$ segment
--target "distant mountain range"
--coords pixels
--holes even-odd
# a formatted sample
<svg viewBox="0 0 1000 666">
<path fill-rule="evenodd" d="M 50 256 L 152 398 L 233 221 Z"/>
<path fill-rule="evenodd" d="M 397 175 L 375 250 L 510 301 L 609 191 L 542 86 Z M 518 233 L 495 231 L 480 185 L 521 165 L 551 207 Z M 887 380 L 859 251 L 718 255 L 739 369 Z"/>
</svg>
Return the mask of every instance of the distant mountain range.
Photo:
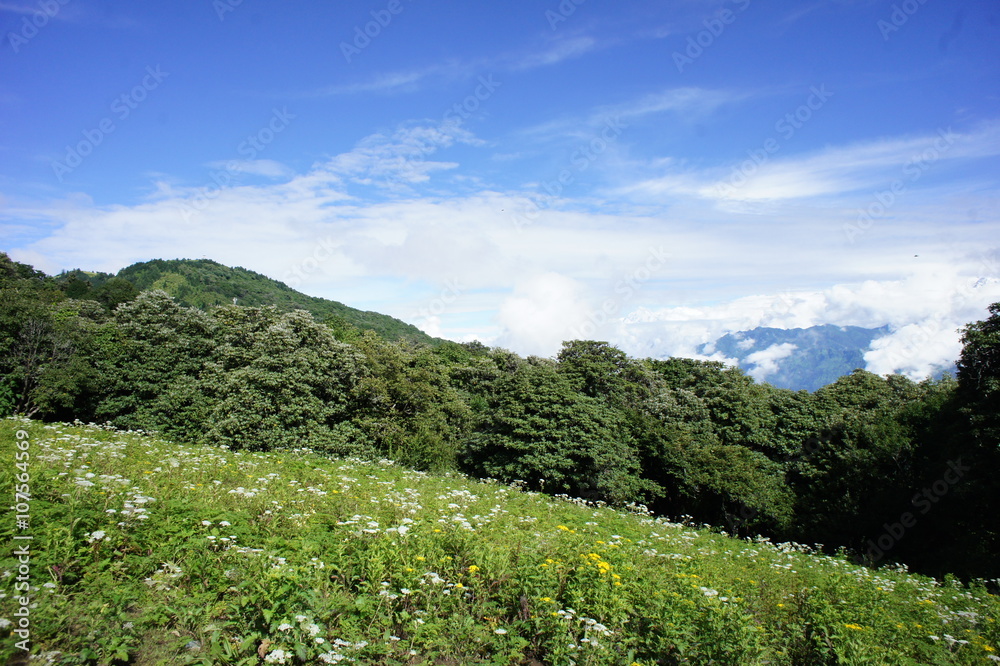
<svg viewBox="0 0 1000 666">
<path fill-rule="evenodd" d="M 777 387 L 813 391 L 865 365 L 864 355 L 871 347 L 872 341 L 889 334 L 889 327 L 869 328 L 850 326 L 821 325 L 807 328 L 785 329 L 759 327 L 752 330 L 727 334 L 716 341 L 702 346 L 699 351 L 706 354 L 717 352 L 738 360 L 739 367 L 759 381 L 765 381 Z"/>
<path fill-rule="evenodd" d="M 236 303 L 243 306 L 258 307 L 273 305 L 280 310 L 304 309 L 312 313 L 317 320 L 336 325 L 346 324 L 364 330 L 371 330 L 388 340 L 404 340 L 409 342 L 436 345 L 445 341 L 430 336 L 412 325 L 384 314 L 355 309 L 336 301 L 305 295 L 280 282 L 241 267 L 229 267 L 207 259 L 186 259 L 164 260 L 159 259 L 134 264 L 120 270 L 116 275 L 75 270 L 62 273 L 56 277 L 59 281 L 89 283 L 89 288 L 97 288 L 114 277 L 127 279 L 139 290 L 163 289 L 182 305 L 205 309 L 213 306 Z"/>
</svg>

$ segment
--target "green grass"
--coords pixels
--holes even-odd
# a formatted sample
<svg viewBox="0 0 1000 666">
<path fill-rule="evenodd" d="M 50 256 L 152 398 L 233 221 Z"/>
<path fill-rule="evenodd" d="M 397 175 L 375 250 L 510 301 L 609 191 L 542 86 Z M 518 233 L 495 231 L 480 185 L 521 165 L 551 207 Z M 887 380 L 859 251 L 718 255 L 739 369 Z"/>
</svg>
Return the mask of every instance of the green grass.
<svg viewBox="0 0 1000 666">
<path fill-rule="evenodd" d="M 875 571 L 792 544 L 741 540 L 643 515 L 548 498 L 494 483 L 408 471 L 385 461 L 332 460 L 301 450 L 260 454 L 176 445 L 137 433 L 7 419 L 0 422 L 1 492 L 13 498 L 17 430 L 27 432 L 31 494 L 29 529 L 17 529 L 13 510 L 0 523 L 2 584 L 0 661 L 18 664 L 16 579 L 15 534 L 30 535 L 30 648 L 38 663 L 95 664 L 594 664 L 990 664 L 1000 650 L 1000 600 L 981 589 L 891 570 Z"/>
</svg>

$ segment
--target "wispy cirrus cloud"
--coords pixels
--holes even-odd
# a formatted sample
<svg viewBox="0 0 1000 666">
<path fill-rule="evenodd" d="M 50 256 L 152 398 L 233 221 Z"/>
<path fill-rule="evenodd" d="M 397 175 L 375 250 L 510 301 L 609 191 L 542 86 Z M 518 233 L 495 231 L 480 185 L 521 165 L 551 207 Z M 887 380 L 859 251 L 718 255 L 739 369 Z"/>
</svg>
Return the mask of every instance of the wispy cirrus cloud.
<svg viewBox="0 0 1000 666">
<path fill-rule="evenodd" d="M 511 212 L 527 204 L 522 192 L 478 185 L 468 149 L 496 150 L 459 124 L 411 122 L 365 137 L 349 151 L 321 160 L 302 173 L 287 173 L 279 163 L 261 160 L 247 165 L 247 173 L 275 178 L 222 189 L 205 210 L 187 220 L 177 211 L 197 190 L 161 184 L 148 200 L 136 205 L 100 206 L 83 197 L 38 208 L 17 204 L 0 215 L 0 220 L 34 220 L 49 231 L 11 255 L 51 272 L 71 266 L 113 271 L 131 262 L 163 256 L 208 256 L 228 264 L 243 265 L 283 280 L 302 275 L 295 288 L 412 320 L 415 309 L 450 279 L 463 285 L 463 295 L 433 323 L 442 336 L 464 339 L 471 335 L 526 353 L 552 354 L 601 308 L 642 265 L 649 247 L 665 247 L 672 257 L 646 279 L 595 334 L 639 356 L 698 355 L 700 346 L 730 331 L 762 326 L 803 327 L 819 324 L 897 326 L 899 331 L 879 344 L 869 360 L 872 369 L 899 368 L 915 376 L 948 360 L 958 326 L 981 315 L 983 305 L 1000 297 L 1000 281 L 973 288 L 978 277 L 994 275 L 961 254 L 970 246 L 988 246 L 998 220 L 982 193 L 953 192 L 907 221 L 907 240 L 872 233 L 863 244 L 845 247 L 842 234 L 843 210 L 785 193 L 771 214 L 748 225 L 743 217 L 721 208 L 711 186 L 725 178 L 729 164 L 690 170 L 682 160 L 659 157 L 644 166 L 670 172 L 656 189 L 616 189 L 615 199 L 633 212 L 610 215 L 583 194 L 554 203 L 522 234 L 510 222 Z M 895 171 L 934 142 L 930 133 L 838 146 L 768 162 L 786 173 L 813 172 L 837 185 L 822 192 L 838 192 Z M 737 103 L 742 93 L 685 88 L 665 91 L 593 110 L 545 130 L 571 133 L 574 125 L 597 121 L 608 108 L 635 120 Z M 994 126 L 958 133 L 948 159 L 988 157 L 997 154 Z M 933 257 L 920 245 L 946 227 L 961 235 L 961 246 Z M 668 197 L 683 200 L 667 216 L 648 202 Z M 780 360 L 777 349 L 759 359 L 762 377 Z M 978 219 L 962 225 L 954 210 L 984 209 Z M 925 349 L 918 336 L 929 330 L 935 343 Z M 790 283 L 809 290 L 781 296 Z"/>
<path fill-rule="evenodd" d="M 519 136 L 529 137 L 533 140 L 548 138 L 578 138 L 592 134 L 592 128 L 602 125 L 612 118 L 633 121 L 660 114 L 671 113 L 684 118 L 703 117 L 724 106 L 738 103 L 746 99 L 751 93 L 740 91 L 712 89 L 696 87 L 680 87 L 666 89 L 621 102 L 592 109 L 584 114 L 564 117 L 520 129 L 515 133 Z"/>
<path fill-rule="evenodd" d="M 619 192 L 652 198 L 690 196 L 727 203 L 750 202 L 774 202 L 840 195 L 885 186 L 897 179 L 917 181 L 931 166 L 941 162 L 961 162 L 1000 155 L 1000 122 L 993 121 L 964 132 L 957 132 L 945 127 L 935 133 L 913 136 L 889 138 L 831 147 L 801 155 L 780 156 L 780 147 L 770 155 L 755 145 L 751 150 L 757 152 L 757 159 L 748 154 L 738 161 L 694 170 L 678 168 L 673 160 L 660 161 L 668 172 L 652 178 L 642 179 L 622 188 Z"/>
<path fill-rule="evenodd" d="M 495 56 L 472 59 L 462 59 L 454 58 L 412 69 L 380 73 L 368 80 L 352 83 L 331 85 L 292 95 L 302 97 L 326 97 L 370 93 L 392 94 L 418 91 L 422 85 L 426 85 L 468 80 L 485 71 L 521 71 L 556 65 L 567 60 L 581 57 L 603 46 L 600 41 L 590 36 L 576 36 L 550 40 L 542 47 L 510 52 Z"/>
<path fill-rule="evenodd" d="M 580 57 L 600 47 L 598 40 L 589 36 L 579 36 L 555 41 L 543 49 L 507 55 L 497 59 L 497 65 L 507 69 L 516 70 L 525 70 L 555 65 L 564 61 Z"/>
</svg>

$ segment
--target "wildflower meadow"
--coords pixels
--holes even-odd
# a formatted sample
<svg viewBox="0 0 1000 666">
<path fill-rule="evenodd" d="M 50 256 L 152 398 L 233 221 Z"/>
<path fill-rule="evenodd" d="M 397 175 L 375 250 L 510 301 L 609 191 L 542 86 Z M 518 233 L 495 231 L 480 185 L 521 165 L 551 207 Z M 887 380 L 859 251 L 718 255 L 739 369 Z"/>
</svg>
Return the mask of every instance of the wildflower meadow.
<svg viewBox="0 0 1000 666">
<path fill-rule="evenodd" d="M 16 523 L 13 510 L 0 523 L 0 535 L 9 546 L 0 557 L 0 658 L 6 663 L 71 664 L 553 664 L 649 666 L 661 664 L 985 664 L 1000 661 L 1000 601 L 986 586 L 914 575 L 901 568 L 872 570 L 803 545 L 730 537 L 708 529 L 652 517 L 640 506 L 616 510 L 597 502 L 549 497 L 489 480 L 411 471 L 386 460 L 332 459 L 301 448 L 257 453 L 171 443 L 146 434 L 90 425 L 48 424 L 11 417 L 0 422 L 0 457 L 11 471 L 1 477 L 5 496 L 14 496 L 16 441 L 29 441 L 30 524 Z M 27 558 L 26 590 L 15 591 Z M 27 542 L 28 557 L 13 554 Z"/>
</svg>

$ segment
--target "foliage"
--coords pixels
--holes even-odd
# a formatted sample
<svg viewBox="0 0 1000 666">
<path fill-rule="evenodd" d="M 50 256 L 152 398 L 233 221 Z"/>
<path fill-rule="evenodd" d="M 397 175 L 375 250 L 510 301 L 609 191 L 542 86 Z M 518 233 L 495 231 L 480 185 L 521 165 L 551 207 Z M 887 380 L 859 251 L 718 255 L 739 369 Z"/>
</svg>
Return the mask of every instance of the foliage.
<svg viewBox="0 0 1000 666">
<path fill-rule="evenodd" d="M 376 665 L 450 664 L 475 665 L 566 664 L 624 666 L 674 664 L 984 664 L 1000 650 L 1000 601 L 980 586 L 928 578 L 897 569 L 874 570 L 791 543 L 732 539 L 684 524 L 575 501 L 558 501 L 498 484 L 410 471 L 386 461 L 333 460 L 302 449 L 255 453 L 186 445 L 105 429 L 7 419 L 0 422 L 0 457 L 13 460 L 17 442 L 26 442 L 32 498 L 28 530 L 0 523 L 0 539 L 30 532 L 30 657 L 57 664 L 151 663 L 240 665 L 350 663 Z M 11 664 L 24 656 L 15 645 L 21 593 L 11 593 L 21 564 L 9 548 L 0 555 L 0 571 L 11 571 L 0 605 L 0 660 Z M 0 478 L 0 492 L 12 496 L 13 474 Z"/>
<path fill-rule="evenodd" d="M 982 444 L 996 446 L 1000 440 L 1000 303 L 994 303 L 989 308 L 990 315 L 987 319 L 970 324 L 963 332 L 963 350 L 957 366 L 959 387 L 971 418 L 976 436 Z"/>
<path fill-rule="evenodd" d="M 181 305 L 206 309 L 221 305 L 236 304 L 251 307 L 273 306 L 284 312 L 300 309 L 310 312 L 317 319 L 337 318 L 344 323 L 363 330 L 371 330 L 389 340 L 406 340 L 414 343 L 433 344 L 440 342 L 411 325 L 379 313 L 358 310 L 335 301 L 305 295 L 292 289 L 283 283 L 241 267 L 228 267 L 206 259 L 196 260 L 156 260 L 134 264 L 119 271 L 118 277 L 128 280 L 140 290 L 161 289 L 173 296 Z"/>
<path fill-rule="evenodd" d="M 569 381 L 548 364 L 527 362 L 501 375 L 491 388 L 486 409 L 467 448 L 464 465 L 474 473 L 507 481 L 522 480 L 531 488 L 620 502 L 644 499 L 645 495 L 656 492 L 655 485 L 639 477 L 639 457 L 620 416 L 597 400 L 574 391 Z"/>
<path fill-rule="evenodd" d="M 202 389 L 213 403 L 205 422 L 210 425 L 202 437 L 203 441 L 228 445 L 234 449 L 263 450 L 298 445 L 343 453 L 345 444 L 339 425 L 348 419 L 351 395 L 361 370 L 361 355 L 353 348 L 336 340 L 329 329 L 313 320 L 311 315 L 303 310 L 280 314 L 275 308 L 248 308 L 225 306 L 213 310 L 214 329 L 217 333 L 211 361 L 202 374 Z"/>
<path fill-rule="evenodd" d="M 52 421 L 81 418 L 159 434 L 172 440 L 253 452 L 308 447 L 326 454 L 391 458 L 417 470 L 468 473 L 619 506 L 641 503 L 663 516 L 688 517 L 743 536 L 761 535 L 820 544 L 873 564 L 905 562 L 929 573 L 992 577 L 1000 576 L 1000 506 L 997 349 L 1000 336 L 1000 304 L 991 307 L 989 318 L 966 327 L 958 377 L 920 382 L 857 371 L 811 393 L 779 389 L 719 363 L 684 359 L 633 359 L 605 341 L 567 341 L 555 359 L 528 357 L 478 344 L 408 342 L 406 331 L 331 302 L 306 297 L 258 274 L 205 261 L 155 261 L 130 267 L 117 276 L 72 271 L 53 279 L 0 253 L 0 414 L 30 414 Z M 135 285 L 163 287 L 135 294 Z"/>
<path fill-rule="evenodd" d="M 446 366 L 439 355 L 427 348 L 408 348 L 399 343 L 389 343 L 367 332 L 355 338 L 355 346 L 364 355 L 366 372 L 358 381 L 352 422 L 371 442 L 378 453 L 417 469 L 444 471 L 454 467 L 471 425 L 471 411 L 456 389 L 451 385 Z"/>
<path fill-rule="evenodd" d="M 214 347 L 212 320 L 202 311 L 181 307 L 164 291 L 143 292 L 136 300 L 118 307 L 109 325 L 106 343 L 97 359 L 98 370 L 106 380 L 95 415 L 98 419 L 110 421 L 120 427 L 164 432 L 185 439 L 195 439 L 196 430 L 201 424 L 186 417 L 192 409 L 196 412 L 203 408 L 189 406 L 182 397 L 190 396 L 190 381 L 200 378 Z"/>
</svg>

